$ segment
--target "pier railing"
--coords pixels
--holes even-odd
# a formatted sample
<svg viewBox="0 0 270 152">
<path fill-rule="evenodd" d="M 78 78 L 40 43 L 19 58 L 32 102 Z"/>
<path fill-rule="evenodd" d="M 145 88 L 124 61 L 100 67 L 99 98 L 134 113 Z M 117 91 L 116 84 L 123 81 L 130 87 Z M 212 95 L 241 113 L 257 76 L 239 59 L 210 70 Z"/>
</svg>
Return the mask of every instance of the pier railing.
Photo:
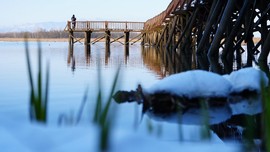
<svg viewBox="0 0 270 152">
<path fill-rule="evenodd" d="M 144 22 L 130 22 L 112 21 L 76 21 L 74 25 L 72 22 L 73 21 L 67 21 L 67 25 L 65 29 L 67 31 L 72 30 L 76 32 L 91 31 L 95 32 L 104 31 L 109 30 L 107 31 L 120 32 L 126 31 L 137 32 L 142 32 L 144 28 Z"/>
</svg>

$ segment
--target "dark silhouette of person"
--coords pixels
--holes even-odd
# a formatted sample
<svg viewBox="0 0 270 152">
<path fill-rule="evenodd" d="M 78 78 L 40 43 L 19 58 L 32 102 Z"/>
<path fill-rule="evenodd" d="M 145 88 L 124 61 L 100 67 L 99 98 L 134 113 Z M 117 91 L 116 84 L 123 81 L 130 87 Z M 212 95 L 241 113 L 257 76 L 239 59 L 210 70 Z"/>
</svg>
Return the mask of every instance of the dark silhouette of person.
<svg viewBox="0 0 270 152">
<path fill-rule="evenodd" d="M 75 29 L 76 25 L 76 18 L 74 14 L 73 15 L 71 18 L 72 28 L 73 29 Z"/>
</svg>

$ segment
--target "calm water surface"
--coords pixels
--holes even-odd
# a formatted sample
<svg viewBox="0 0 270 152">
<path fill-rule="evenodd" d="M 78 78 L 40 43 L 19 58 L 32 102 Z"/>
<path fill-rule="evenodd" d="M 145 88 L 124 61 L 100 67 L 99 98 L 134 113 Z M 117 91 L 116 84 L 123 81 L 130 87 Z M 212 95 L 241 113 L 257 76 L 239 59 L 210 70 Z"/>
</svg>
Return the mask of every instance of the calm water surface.
<svg viewBox="0 0 270 152">
<path fill-rule="evenodd" d="M 45 74 L 46 65 L 50 66 L 50 74 L 48 123 L 51 125 L 58 125 L 59 116 L 64 115 L 69 118 L 69 122 L 73 122 L 80 106 L 84 93 L 87 87 L 89 87 L 87 104 L 84 108 L 81 124 L 87 124 L 91 123 L 97 95 L 98 85 L 98 69 L 101 69 L 102 90 L 105 98 L 110 90 L 114 76 L 119 66 L 121 67 L 121 71 L 119 81 L 118 90 L 135 90 L 138 84 L 142 84 L 143 87 L 147 88 L 162 78 L 162 68 L 155 54 L 147 54 L 143 53 L 140 44 L 130 45 L 129 54 L 130 55 L 126 56 L 123 45 L 115 43 L 111 45 L 111 52 L 109 56 L 105 52 L 105 43 L 97 43 L 91 47 L 91 52 L 90 56 L 85 55 L 84 45 L 80 44 L 75 45 L 73 58 L 70 57 L 68 50 L 68 44 L 65 42 L 41 42 L 43 65 L 43 74 Z M 29 83 L 26 65 L 25 46 L 24 42 L 0 42 L 0 53 L 1 51 L 0 68 L 1 72 L 0 77 L 0 115 L 12 120 L 25 123 L 29 121 L 28 107 L 30 90 L 29 89 Z M 143 136 L 149 134 L 149 129 L 156 135 L 163 134 L 166 140 L 179 140 L 179 126 L 176 124 L 152 121 L 147 116 L 141 117 L 141 107 L 134 103 L 119 105 L 113 102 L 113 106 L 116 110 L 115 126 L 121 130 L 127 130 L 134 131 L 134 129 Z M 181 138 L 189 139 L 193 139 L 200 135 L 198 126 L 181 126 L 182 132 Z M 30 55 L 32 68 L 36 78 L 37 68 L 37 52 L 38 46 L 36 42 L 29 42 Z M 154 58 L 149 58 L 150 55 Z M 101 66 L 98 67 L 99 62 Z"/>
<path fill-rule="evenodd" d="M 87 86 L 89 86 L 89 96 L 94 98 L 97 87 L 97 76 L 98 62 L 101 62 L 101 70 L 103 89 L 106 92 L 109 88 L 118 66 L 121 66 L 121 73 L 120 84 L 122 89 L 135 89 L 139 83 L 148 86 L 154 83 L 160 77 L 148 68 L 144 63 L 141 57 L 141 49 L 139 44 L 131 46 L 129 56 L 125 56 L 123 45 L 113 44 L 111 47 L 111 55 L 106 57 L 104 49 L 104 43 L 99 43 L 92 46 L 90 57 L 85 56 L 84 46 L 79 44 L 75 46 L 74 55 L 75 63 L 69 58 L 68 47 L 67 43 L 63 42 L 42 42 L 41 45 L 42 48 L 44 72 L 45 73 L 46 64 L 49 63 L 50 69 L 50 104 L 65 103 L 65 107 L 62 109 L 68 109 L 67 107 L 68 103 L 80 103 L 83 93 Z M 28 102 L 29 90 L 28 76 L 27 73 L 25 51 L 25 46 L 24 42 L 0 42 L 1 59 L 0 62 L 1 66 L 0 85 L 1 106 L 5 106 L 7 108 L 14 105 L 19 106 Z M 37 69 L 37 42 L 30 42 L 29 45 L 31 57 L 32 69 L 35 73 Z"/>
</svg>

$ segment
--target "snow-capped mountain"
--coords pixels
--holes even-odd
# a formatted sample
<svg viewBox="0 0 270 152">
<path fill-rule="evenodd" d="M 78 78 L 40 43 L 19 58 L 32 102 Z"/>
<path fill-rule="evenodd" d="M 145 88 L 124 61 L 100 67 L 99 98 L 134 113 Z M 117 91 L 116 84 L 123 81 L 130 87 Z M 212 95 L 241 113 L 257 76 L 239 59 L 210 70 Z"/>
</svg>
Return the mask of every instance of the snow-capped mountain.
<svg viewBox="0 0 270 152">
<path fill-rule="evenodd" d="M 50 31 L 51 30 L 64 30 L 65 26 L 66 26 L 66 22 L 41 22 L 39 23 L 30 23 L 18 25 L 8 26 L 0 26 L 0 31 L 1 33 L 10 32 L 26 32 L 26 31 L 30 32 L 34 32 L 42 30 Z"/>
</svg>

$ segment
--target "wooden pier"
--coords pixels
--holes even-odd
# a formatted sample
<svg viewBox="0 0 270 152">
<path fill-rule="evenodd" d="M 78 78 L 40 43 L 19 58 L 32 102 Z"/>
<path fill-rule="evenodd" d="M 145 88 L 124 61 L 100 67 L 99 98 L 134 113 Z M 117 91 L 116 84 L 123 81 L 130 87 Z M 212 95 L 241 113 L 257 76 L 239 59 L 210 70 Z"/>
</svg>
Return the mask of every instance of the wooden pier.
<svg viewBox="0 0 270 152">
<path fill-rule="evenodd" d="M 109 21 L 76 21 L 73 25 L 71 21 L 68 21 L 64 31 L 69 31 L 69 44 L 70 50 L 73 50 L 73 47 L 74 43 L 79 42 L 82 38 L 76 38 L 74 35 L 75 32 L 84 32 L 85 34 L 84 39 L 85 49 L 88 53 L 91 49 L 90 45 L 95 43 L 104 39 L 105 39 L 106 50 L 109 54 L 110 50 L 110 44 L 117 41 L 125 45 L 126 50 L 128 51 L 129 42 L 134 40 L 130 38 L 130 33 L 133 32 L 141 33 L 144 29 L 144 22 L 129 22 Z M 103 36 L 95 38 L 92 43 L 91 40 L 91 34 L 94 32 L 104 32 Z M 117 38 L 112 38 L 111 35 L 112 32 L 121 32 L 125 35 L 122 35 Z M 135 38 L 139 39 L 143 36 L 140 34 Z M 121 42 L 120 39 L 124 38 L 124 42 Z"/>
<path fill-rule="evenodd" d="M 169 73 L 177 73 L 183 71 L 194 69 L 199 69 L 210 70 L 219 74 L 229 73 L 235 69 L 257 65 L 264 69 L 268 69 L 268 59 L 270 47 L 270 1 L 262 0 L 172 0 L 166 9 L 156 16 L 144 22 L 127 22 L 105 21 L 77 21 L 74 28 L 69 20 L 65 29 L 71 34 L 69 40 L 71 48 L 78 39 L 74 38 L 73 32 L 85 32 L 85 39 L 86 51 L 91 43 L 91 33 L 96 32 L 104 32 L 104 36 L 96 38 L 93 43 L 105 38 L 106 48 L 108 51 L 110 43 L 118 40 L 124 38 L 124 45 L 128 46 L 130 41 L 129 36 L 130 32 L 139 32 L 142 39 L 141 45 L 159 48 L 159 54 L 164 58 L 164 63 L 168 69 Z M 111 41 L 111 32 L 122 32 L 125 34 L 117 38 L 115 38 Z M 254 35 L 260 38 L 258 42 L 254 41 Z M 241 45 L 245 42 L 245 46 Z"/>
</svg>

